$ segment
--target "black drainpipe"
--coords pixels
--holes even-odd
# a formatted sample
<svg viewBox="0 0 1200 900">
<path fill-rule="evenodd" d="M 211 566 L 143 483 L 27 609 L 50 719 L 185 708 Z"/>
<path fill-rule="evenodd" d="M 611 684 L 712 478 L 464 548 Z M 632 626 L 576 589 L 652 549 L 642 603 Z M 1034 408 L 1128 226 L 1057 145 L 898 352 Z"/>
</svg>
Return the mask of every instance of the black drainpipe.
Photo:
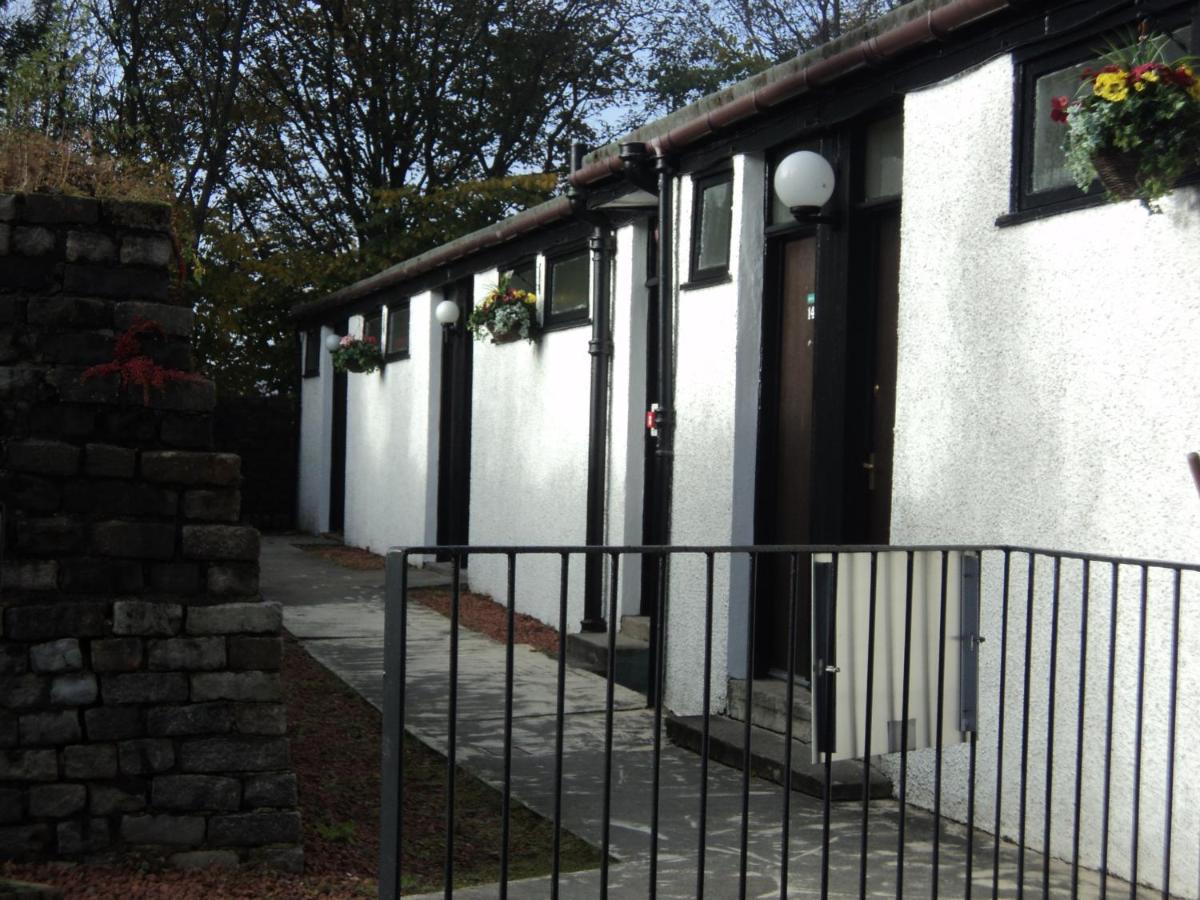
<svg viewBox="0 0 1200 900">
<path fill-rule="evenodd" d="M 589 412 L 589 437 L 585 543 L 590 547 L 604 544 L 609 370 L 613 349 L 609 317 L 609 273 L 611 253 L 611 229 L 605 215 L 587 210 L 583 193 L 572 187 L 568 192 L 575 216 L 590 223 L 594 226 L 590 238 L 593 308 L 589 353 L 591 357 L 591 378 Z M 602 596 L 602 557 L 597 554 L 588 554 L 585 560 L 585 593 L 584 616 L 581 626 L 583 632 L 603 632 L 606 628 Z M 581 143 L 572 144 L 571 168 L 574 172 L 581 166 L 585 148 Z"/>
</svg>

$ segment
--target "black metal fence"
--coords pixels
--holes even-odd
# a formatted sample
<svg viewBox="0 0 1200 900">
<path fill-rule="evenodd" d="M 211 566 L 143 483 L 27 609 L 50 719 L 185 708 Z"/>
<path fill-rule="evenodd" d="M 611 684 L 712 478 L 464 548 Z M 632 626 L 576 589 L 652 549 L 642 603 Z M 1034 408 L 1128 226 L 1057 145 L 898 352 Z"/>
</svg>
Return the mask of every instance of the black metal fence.
<svg viewBox="0 0 1200 900">
<path fill-rule="evenodd" d="M 472 725 L 475 743 L 467 762 L 503 795 L 497 895 L 510 894 L 510 820 L 514 802 L 527 805 L 553 822 L 554 839 L 545 879 L 520 883 L 519 896 L 704 896 L 819 895 L 971 896 L 1196 895 L 1200 882 L 1200 624 L 1190 600 L 1200 588 L 1200 565 L 1011 547 L 703 546 L 655 547 L 413 547 L 388 554 L 381 897 L 399 896 L 407 861 L 402 854 L 405 727 L 446 755 L 442 892 L 455 893 L 455 770 L 463 763 L 461 725 Z M 815 800 L 753 778 L 749 762 L 764 734 L 753 724 L 755 678 L 745 678 L 740 773 L 708 763 L 725 680 L 761 670 L 762 614 L 773 604 L 792 635 L 809 630 L 810 663 L 790 649 L 782 678 L 788 712 L 801 692 L 812 692 L 811 738 L 795 734 L 794 716 L 786 714 L 781 738 L 783 785 L 807 751 L 821 788 Z M 514 722 L 531 702 L 516 684 L 515 625 L 523 567 L 534 556 L 557 561 L 559 653 L 540 670 L 554 701 L 531 709 L 527 732 L 544 725 L 540 769 L 524 750 L 514 775 Z M 474 570 L 486 558 L 501 560 L 506 578 L 503 669 L 463 687 L 460 652 L 461 566 L 468 553 Z M 635 560 L 653 567 L 658 587 L 652 620 L 649 706 L 636 714 L 615 699 L 620 573 Z M 588 554 L 605 561 L 608 667 L 603 683 L 568 669 L 565 650 L 574 598 L 571 576 Z M 408 587 L 410 558 L 438 553 L 454 558 L 448 632 L 414 646 Z M 585 741 L 586 759 L 569 775 L 568 693 L 602 692 L 602 751 Z M 699 754 L 689 754 L 664 741 L 664 722 L 676 701 L 698 706 Z M 559 847 L 566 828 L 600 848 L 599 870 L 584 876 L 562 872 Z M 853 803 L 833 799 L 848 760 L 860 760 L 862 787 Z M 494 710 L 501 735 L 476 727 L 463 706 Z M 881 773 L 892 780 L 892 799 L 872 799 Z M 614 803 L 622 804 L 620 846 L 614 846 Z M 765 577 L 769 565 L 787 573 L 786 586 Z M 477 748 L 499 739 L 496 759 Z M 673 614 L 684 602 L 701 616 Z M 641 818 L 630 824 L 634 798 Z"/>
</svg>

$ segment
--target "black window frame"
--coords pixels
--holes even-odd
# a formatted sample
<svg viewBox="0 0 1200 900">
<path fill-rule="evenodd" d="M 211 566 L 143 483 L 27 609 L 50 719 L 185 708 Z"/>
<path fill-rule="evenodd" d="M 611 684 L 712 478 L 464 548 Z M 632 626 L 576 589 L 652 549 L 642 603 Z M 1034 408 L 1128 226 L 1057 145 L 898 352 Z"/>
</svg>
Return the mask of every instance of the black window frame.
<svg viewBox="0 0 1200 900">
<path fill-rule="evenodd" d="M 322 343 L 320 336 L 321 330 L 319 326 L 307 329 L 303 334 L 302 377 L 307 378 L 320 377 L 320 352 Z"/>
<path fill-rule="evenodd" d="M 536 296 L 540 296 L 537 265 L 537 257 L 532 255 L 519 258 L 500 267 L 499 270 L 501 276 L 515 274 L 519 269 L 528 268 L 532 269 L 532 278 L 528 281 L 532 285 L 531 292 Z"/>
<path fill-rule="evenodd" d="M 410 358 L 411 330 L 411 304 L 410 297 L 388 303 L 386 321 L 383 333 L 383 354 L 385 362 Z M 391 342 L 393 316 L 399 310 L 403 310 L 406 318 L 404 348 L 400 350 L 393 350 Z"/>
<path fill-rule="evenodd" d="M 577 242 L 561 248 L 557 248 L 551 253 L 547 253 L 545 259 L 545 290 L 543 301 L 541 330 L 548 331 L 569 328 L 590 323 L 592 298 L 591 293 L 591 256 L 586 242 Z M 582 254 L 587 262 L 588 274 L 586 289 L 588 300 L 583 308 L 557 313 L 554 308 L 554 274 L 556 265 L 565 260 Z"/>
<path fill-rule="evenodd" d="M 1135 33 L 1139 21 L 1148 20 L 1151 31 L 1172 32 L 1190 24 L 1192 28 L 1190 53 L 1197 53 L 1200 48 L 1197 32 L 1200 21 L 1200 7 L 1194 1 L 1165 3 L 1152 1 L 1140 8 L 1129 8 L 1098 19 L 1082 38 L 1078 29 L 1066 31 L 1057 38 L 1042 42 L 1015 56 L 1013 139 L 1009 212 L 996 220 L 1002 226 L 1104 204 L 1104 190 L 1096 181 L 1084 192 L 1072 184 L 1035 192 L 1031 190 L 1034 161 L 1034 141 L 1036 133 L 1036 92 L 1039 79 L 1060 70 L 1095 60 L 1109 39 L 1124 32 Z M 1197 172 L 1182 179 L 1186 184 L 1197 180 Z"/>
<path fill-rule="evenodd" d="M 376 337 L 378 341 L 378 345 L 382 352 L 384 335 L 383 328 L 383 306 L 381 305 L 363 313 L 363 320 L 361 338 L 365 341 L 371 332 L 371 323 L 377 323 L 377 330 Z"/>
<path fill-rule="evenodd" d="M 734 173 L 731 164 L 725 163 L 719 168 L 693 177 L 690 245 L 689 252 L 689 279 L 681 288 L 704 286 L 729 281 L 732 258 L 733 220 L 732 216 L 734 203 L 733 189 Z M 730 188 L 729 217 L 730 225 L 724 265 L 701 268 L 699 259 L 701 230 L 703 225 L 703 199 L 705 191 L 712 187 L 727 182 Z"/>
</svg>

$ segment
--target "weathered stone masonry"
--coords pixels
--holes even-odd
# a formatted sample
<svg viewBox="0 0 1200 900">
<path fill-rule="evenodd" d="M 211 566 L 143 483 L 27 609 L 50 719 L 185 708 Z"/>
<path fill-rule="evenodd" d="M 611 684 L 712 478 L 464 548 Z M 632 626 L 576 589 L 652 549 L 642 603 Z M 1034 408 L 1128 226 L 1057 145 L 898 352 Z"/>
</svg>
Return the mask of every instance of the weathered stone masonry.
<svg viewBox="0 0 1200 900">
<path fill-rule="evenodd" d="M 170 382 L 145 405 L 141 387 L 121 389 L 117 375 L 81 382 L 86 367 L 112 360 L 116 335 L 140 317 L 158 322 L 165 334 L 143 345 L 163 367 L 191 370 L 192 312 L 170 300 L 170 270 L 174 260 L 167 207 L 45 195 L 0 195 L 0 501 L 3 505 L 0 579 L 0 857 L 80 857 L 129 847 L 167 857 L 179 865 L 259 859 L 294 870 L 302 864 L 296 780 L 289 767 L 284 706 L 280 703 L 281 619 L 279 606 L 262 602 L 258 592 L 259 533 L 240 524 L 240 460 L 236 455 L 211 452 L 214 390 L 210 381 Z"/>
</svg>

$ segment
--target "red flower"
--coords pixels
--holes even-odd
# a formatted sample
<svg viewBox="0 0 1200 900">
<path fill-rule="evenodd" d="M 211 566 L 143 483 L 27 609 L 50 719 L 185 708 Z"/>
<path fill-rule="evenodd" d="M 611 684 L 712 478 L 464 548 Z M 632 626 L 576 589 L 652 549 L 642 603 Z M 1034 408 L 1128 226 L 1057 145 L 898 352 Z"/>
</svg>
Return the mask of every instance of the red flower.
<svg viewBox="0 0 1200 900">
<path fill-rule="evenodd" d="M 1053 121 L 1065 124 L 1068 120 L 1068 111 L 1070 100 L 1067 96 L 1060 96 L 1052 98 L 1050 116 Z"/>
<path fill-rule="evenodd" d="M 1196 80 L 1195 76 L 1189 73 L 1186 67 L 1181 66 L 1174 70 L 1167 70 L 1167 77 L 1180 86 L 1186 88 L 1190 87 Z"/>
</svg>

